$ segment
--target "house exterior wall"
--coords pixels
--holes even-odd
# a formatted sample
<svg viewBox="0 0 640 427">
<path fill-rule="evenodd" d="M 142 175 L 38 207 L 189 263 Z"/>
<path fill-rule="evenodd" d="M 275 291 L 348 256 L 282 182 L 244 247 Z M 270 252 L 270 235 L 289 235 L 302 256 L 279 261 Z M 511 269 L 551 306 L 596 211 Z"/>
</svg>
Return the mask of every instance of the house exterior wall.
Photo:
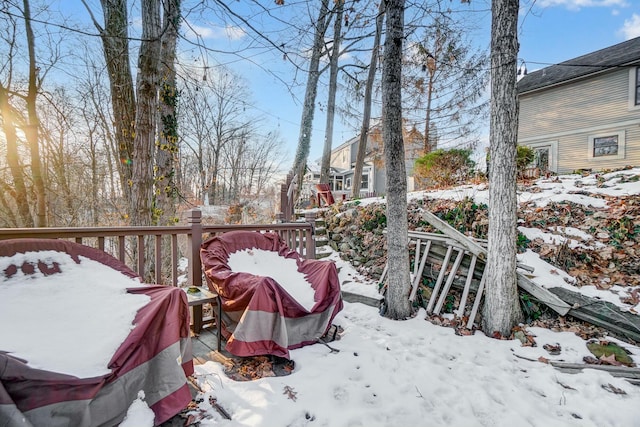
<svg viewBox="0 0 640 427">
<path fill-rule="evenodd" d="M 580 169 L 590 169 L 597 170 L 619 168 L 629 165 L 640 166 L 640 109 L 630 102 L 632 81 L 635 84 L 635 67 L 619 69 L 581 80 L 519 95 L 520 105 L 518 139 L 518 144 L 536 147 L 549 146 L 554 152 L 548 168 L 556 173 L 565 173 Z M 593 137 L 618 135 L 618 155 L 593 157 Z"/>
<path fill-rule="evenodd" d="M 386 168 L 376 168 L 374 172 L 374 188 L 376 195 L 381 196 L 386 194 Z"/>
<path fill-rule="evenodd" d="M 339 147 L 333 152 L 331 153 L 330 166 L 340 169 L 347 170 L 351 168 L 352 146 L 348 144 L 343 144 L 343 146 Z M 357 150 L 357 143 L 356 148 Z"/>
</svg>

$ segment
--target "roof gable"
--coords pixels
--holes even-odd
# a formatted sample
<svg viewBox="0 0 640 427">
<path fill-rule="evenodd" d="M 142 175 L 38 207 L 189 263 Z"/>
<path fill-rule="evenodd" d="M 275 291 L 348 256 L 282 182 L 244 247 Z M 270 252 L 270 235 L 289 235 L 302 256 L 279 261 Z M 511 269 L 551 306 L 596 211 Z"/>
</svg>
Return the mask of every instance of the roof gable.
<svg viewBox="0 0 640 427">
<path fill-rule="evenodd" d="M 555 85 L 594 74 L 609 71 L 618 67 L 636 64 L 640 64 L 640 36 L 615 45 L 533 72 L 520 79 L 517 87 L 520 94 Z"/>
</svg>

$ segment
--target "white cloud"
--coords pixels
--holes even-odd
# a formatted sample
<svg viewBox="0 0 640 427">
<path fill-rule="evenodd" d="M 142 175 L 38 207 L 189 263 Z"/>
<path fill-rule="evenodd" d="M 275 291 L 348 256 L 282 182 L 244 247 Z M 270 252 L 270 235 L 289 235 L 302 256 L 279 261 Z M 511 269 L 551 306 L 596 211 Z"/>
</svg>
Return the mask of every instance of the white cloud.
<svg viewBox="0 0 640 427">
<path fill-rule="evenodd" d="M 579 10 L 580 8 L 591 7 L 625 7 L 629 5 L 627 0 L 541 0 L 535 4 L 541 7 L 564 6 L 568 9 L 573 10 Z"/>
<path fill-rule="evenodd" d="M 623 26 L 618 32 L 623 35 L 626 40 L 640 36 L 640 15 L 634 13 L 630 18 L 625 20 Z"/>
<path fill-rule="evenodd" d="M 231 26 L 226 26 L 224 30 L 226 34 L 227 37 L 232 40 L 238 40 L 242 38 L 246 35 L 246 32 L 241 27 Z"/>
<path fill-rule="evenodd" d="M 202 26 L 191 23 L 187 28 L 187 37 L 199 37 L 203 39 L 219 39 L 238 40 L 244 37 L 246 33 L 242 28 L 228 25 L 224 27 L 215 25 L 207 26 Z"/>
<path fill-rule="evenodd" d="M 204 38 L 215 38 L 214 36 L 214 32 L 212 28 L 200 26 L 192 24 L 188 27 L 188 33 L 191 33 L 188 35 Z"/>
</svg>

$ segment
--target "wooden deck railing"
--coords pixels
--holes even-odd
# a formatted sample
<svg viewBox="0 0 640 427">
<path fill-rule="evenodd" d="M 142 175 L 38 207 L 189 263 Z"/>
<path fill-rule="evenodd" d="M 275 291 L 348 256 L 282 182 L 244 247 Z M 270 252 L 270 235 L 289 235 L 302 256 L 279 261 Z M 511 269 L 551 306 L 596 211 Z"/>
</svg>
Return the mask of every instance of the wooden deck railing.
<svg viewBox="0 0 640 427">
<path fill-rule="evenodd" d="M 315 242 L 313 237 L 315 214 L 311 213 L 306 214 L 304 222 L 244 225 L 240 224 L 226 225 L 204 225 L 201 221 L 201 210 L 193 209 L 188 212 L 187 225 L 179 226 L 126 227 L 30 228 L 0 228 L 0 240 L 23 238 L 46 238 L 71 240 L 97 248 L 112 255 L 144 277 L 146 263 L 152 262 L 154 267 L 152 281 L 158 284 L 170 284 L 177 287 L 178 281 L 178 262 L 181 256 L 188 258 L 187 283 L 194 286 L 202 286 L 202 269 L 200 259 L 200 246 L 205 239 L 211 236 L 234 230 L 251 230 L 263 232 L 269 231 L 278 233 L 291 249 L 296 250 L 301 256 L 311 259 L 315 258 Z M 145 246 L 151 246 L 151 260 L 145 257 Z M 169 271 L 163 271 L 162 265 L 168 265 Z M 163 248 L 169 248 L 170 254 L 163 253 Z M 163 262 L 166 256 L 169 256 L 169 262 Z"/>
</svg>

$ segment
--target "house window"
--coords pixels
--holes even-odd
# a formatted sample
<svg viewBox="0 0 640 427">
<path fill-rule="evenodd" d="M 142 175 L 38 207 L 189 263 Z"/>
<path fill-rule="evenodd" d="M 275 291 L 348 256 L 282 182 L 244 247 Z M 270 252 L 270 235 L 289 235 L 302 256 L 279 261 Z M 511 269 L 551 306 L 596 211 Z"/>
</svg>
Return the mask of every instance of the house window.
<svg viewBox="0 0 640 427">
<path fill-rule="evenodd" d="M 369 186 L 369 178 L 368 174 L 363 174 L 362 177 L 361 185 L 360 189 L 363 190 L 368 190 Z"/>
<path fill-rule="evenodd" d="M 352 180 L 349 176 L 349 178 L 346 178 L 345 183 L 345 189 L 351 189 L 351 186 Z"/>
<path fill-rule="evenodd" d="M 613 136 L 598 137 L 593 139 L 593 157 L 597 157 L 614 155 L 618 154 L 618 135 L 611 135 Z"/>
<path fill-rule="evenodd" d="M 595 159 L 601 158 L 606 159 L 625 159 L 625 131 L 615 132 L 594 135 L 590 135 L 588 141 L 588 157 Z"/>
<path fill-rule="evenodd" d="M 534 150 L 534 159 L 532 163 L 529 167 L 539 168 L 541 172 L 557 172 L 558 170 L 557 162 L 558 154 L 558 141 L 545 141 L 539 142 L 525 144 Z"/>
</svg>

